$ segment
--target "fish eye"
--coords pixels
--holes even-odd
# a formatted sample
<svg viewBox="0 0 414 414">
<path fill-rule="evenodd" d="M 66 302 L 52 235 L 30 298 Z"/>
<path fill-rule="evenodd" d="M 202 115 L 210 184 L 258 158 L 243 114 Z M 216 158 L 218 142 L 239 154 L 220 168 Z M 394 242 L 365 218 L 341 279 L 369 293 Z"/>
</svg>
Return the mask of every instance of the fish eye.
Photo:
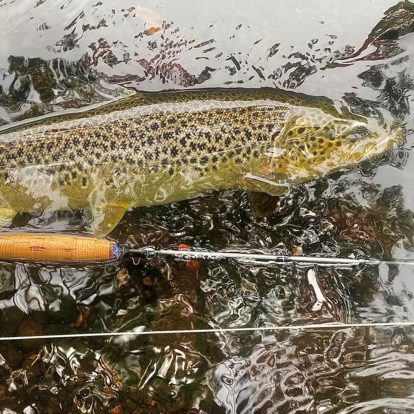
<svg viewBox="0 0 414 414">
<path fill-rule="evenodd" d="M 370 134 L 370 132 L 365 126 L 359 125 L 355 127 L 354 127 L 346 137 L 348 139 L 352 141 L 354 141 L 362 139 L 366 137 Z"/>
</svg>

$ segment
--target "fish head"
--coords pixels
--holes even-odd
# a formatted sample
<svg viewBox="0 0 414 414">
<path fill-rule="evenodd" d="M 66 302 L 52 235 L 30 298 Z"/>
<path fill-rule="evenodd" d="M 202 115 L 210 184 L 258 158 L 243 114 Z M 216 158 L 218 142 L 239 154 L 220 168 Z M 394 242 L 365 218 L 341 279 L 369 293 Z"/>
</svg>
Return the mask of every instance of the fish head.
<svg viewBox="0 0 414 414">
<path fill-rule="evenodd" d="M 388 128 L 381 125 L 375 121 L 362 118 L 356 119 L 348 119 L 334 116 L 315 108 L 306 108 L 294 115 L 286 125 L 275 145 L 278 151 L 279 156 L 273 160 L 274 172 L 287 174 L 294 181 L 306 181 L 359 163 L 365 160 L 379 155 L 390 149 L 397 143 L 403 139 L 403 131 L 401 127 L 394 125 Z"/>
</svg>

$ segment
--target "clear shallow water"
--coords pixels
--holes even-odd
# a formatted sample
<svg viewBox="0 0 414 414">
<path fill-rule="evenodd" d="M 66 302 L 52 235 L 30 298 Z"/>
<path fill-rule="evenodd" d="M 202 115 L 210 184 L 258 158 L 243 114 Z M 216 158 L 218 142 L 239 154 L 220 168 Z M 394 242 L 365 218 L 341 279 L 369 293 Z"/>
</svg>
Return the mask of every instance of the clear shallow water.
<svg viewBox="0 0 414 414">
<path fill-rule="evenodd" d="M 267 218 L 255 218 L 244 192 L 224 192 L 172 205 L 131 210 L 111 235 L 117 241 L 162 247 L 181 244 L 212 249 L 231 248 L 272 250 L 289 254 L 298 252 L 369 258 L 413 257 L 413 233 L 412 136 L 414 4 L 407 2 L 291 2 L 284 4 L 261 2 L 223 3 L 210 1 L 191 9 L 186 2 L 129 3 L 81 2 L 15 2 L 0 0 L 0 123 L 5 125 L 33 116 L 82 107 L 125 94 L 125 86 L 143 90 L 178 89 L 193 87 L 275 86 L 333 99 L 338 108 L 345 107 L 359 114 L 401 120 L 407 128 L 407 141 L 383 157 L 293 189 L 287 196 L 271 201 L 277 210 Z M 157 413 L 182 412 L 231 413 L 310 412 L 323 413 L 414 412 L 413 385 L 413 328 L 387 328 L 320 329 L 276 332 L 163 335 L 131 338 L 4 342 L 0 344 L 0 406 L 3 412 L 64 412 Z M 408 267 L 318 269 L 318 286 L 326 301 L 318 305 L 315 290 L 308 282 L 306 267 L 255 266 L 230 262 L 183 262 L 154 259 L 135 265 L 127 259 L 117 264 L 71 268 L 22 264 L 2 264 L 0 278 L 0 323 L 2 335 L 77 333 L 144 328 L 148 330 L 272 326 L 312 323 L 414 321 L 412 268 Z M 27 229 L 71 228 L 73 215 L 48 213 L 40 217 L 19 215 L 11 227 Z"/>
</svg>

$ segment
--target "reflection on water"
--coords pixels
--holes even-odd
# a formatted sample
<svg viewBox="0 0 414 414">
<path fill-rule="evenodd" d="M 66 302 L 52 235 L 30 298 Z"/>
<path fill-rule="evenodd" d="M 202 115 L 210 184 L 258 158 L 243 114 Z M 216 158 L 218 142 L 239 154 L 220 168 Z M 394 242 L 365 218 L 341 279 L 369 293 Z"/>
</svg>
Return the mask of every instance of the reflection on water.
<svg viewBox="0 0 414 414">
<path fill-rule="evenodd" d="M 340 171 L 316 181 L 294 187 L 286 196 L 265 200 L 270 214 L 261 218 L 253 214 L 247 195 L 239 191 L 222 192 L 170 205 L 130 210 L 110 237 L 125 243 L 163 247 L 185 244 L 214 250 L 224 248 L 259 249 L 288 254 L 318 254 L 386 259 L 412 257 L 414 228 L 411 143 L 413 130 L 413 58 L 414 4 L 408 1 L 346 2 L 293 2 L 282 4 L 230 2 L 225 11 L 217 0 L 190 9 L 184 0 L 132 3 L 121 1 L 110 5 L 103 2 L 40 1 L 19 3 L 0 0 L 0 123 L 3 127 L 25 118 L 83 107 L 127 94 L 125 86 L 147 90 L 170 88 L 228 86 L 276 86 L 333 99 L 337 108 L 388 123 L 398 118 L 407 129 L 407 140 L 392 151 L 348 171 Z M 165 335 L 45 341 L 35 340 L 0 343 L 0 409 L 5 413 L 233 413 L 308 412 L 323 413 L 414 412 L 413 351 L 414 341 L 412 328 L 395 327 L 383 328 L 319 329 L 262 333 L 169 334 Z M 138 265 L 126 258 L 121 263 L 74 268 L 13 263 L 0 265 L 0 323 L 2 336 L 108 331 L 262 327 L 309 323 L 414 321 L 412 269 L 407 267 L 318 268 L 313 278 L 305 266 L 257 266 L 235 262 L 142 260 Z M 72 214 L 48 212 L 43 215 L 19 214 L 13 222 L 13 228 L 65 228 L 71 225 Z"/>
</svg>

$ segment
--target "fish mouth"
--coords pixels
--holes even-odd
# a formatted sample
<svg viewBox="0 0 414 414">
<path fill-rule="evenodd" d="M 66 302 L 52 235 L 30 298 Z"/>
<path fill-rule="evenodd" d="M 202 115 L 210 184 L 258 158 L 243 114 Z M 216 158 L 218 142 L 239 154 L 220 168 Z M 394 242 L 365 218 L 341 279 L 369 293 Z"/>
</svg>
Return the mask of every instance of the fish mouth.
<svg viewBox="0 0 414 414">
<path fill-rule="evenodd" d="M 403 140 L 404 134 L 402 127 L 399 126 L 391 128 L 389 132 L 384 135 L 375 137 L 371 139 L 367 142 L 362 142 L 358 144 L 351 149 L 351 153 L 355 154 L 360 153 L 362 156 L 361 161 L 380 155 L 390 150 Z"/>
</svg>

